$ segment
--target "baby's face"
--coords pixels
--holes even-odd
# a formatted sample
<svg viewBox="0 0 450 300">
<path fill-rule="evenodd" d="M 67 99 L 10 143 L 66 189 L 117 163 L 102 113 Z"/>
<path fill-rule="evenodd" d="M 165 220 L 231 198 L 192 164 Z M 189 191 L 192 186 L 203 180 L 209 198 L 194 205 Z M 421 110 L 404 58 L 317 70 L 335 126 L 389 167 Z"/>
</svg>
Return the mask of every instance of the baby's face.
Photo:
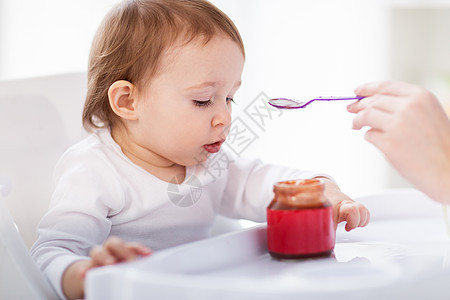
<svg viewBox="0 0 450 300">
<path fill-rule="evenodd" d="M 244 58 L 239 46 L 229 38 L 218 36 L 204 45 L 199 41 L 195 41 L 183 46 L 171 47 L 163 57 L 161 63 L 162 69 L 142 90 L 138 99 L 136 109 L 138 120 L 133 129 L 133 135 L 138 138 L 140 146 L 166 160 L 184 166 L 193 165 L 205 160 L 212 153 L 217 152 L 225 139 L 231 122 L 231 101 L 240 85 L 244 62 Z"/>
</svg>

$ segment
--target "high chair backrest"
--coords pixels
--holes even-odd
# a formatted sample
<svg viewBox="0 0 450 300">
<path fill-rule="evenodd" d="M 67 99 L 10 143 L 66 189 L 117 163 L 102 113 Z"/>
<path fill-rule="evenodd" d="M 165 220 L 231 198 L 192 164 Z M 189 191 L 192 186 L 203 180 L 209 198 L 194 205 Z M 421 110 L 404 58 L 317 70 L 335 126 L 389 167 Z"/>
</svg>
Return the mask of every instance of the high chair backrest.
<svg viewBox="0 0 450 300">
<path fill-rule="evenodd" d="M 57 295 L 33 261 L 25 244 L 17 230 L 2 195 L 7 193 L 8 189 L 5 185 L 2 185 L 3 176 L 0 180 L 0 299 L 30 299 L 45 300 L 58 299 Z"/>
<path fill-rule="evenodd" d="M 84 135 L 81 123 L 81 117 L 86 91 L 86 73 L 81 73 L 62 75 L 0 82 L 0 176 L 9 177 L 11 185 L 10 192 L 6 199 L 8 207 L 28 248 L 30 248 L 36 239 L 36 227 L 42 216 L 47 211 L 51 195 L 51 180 L 54 167 L 58 159 L 67 147 L 81 139 Z"/>
<path fill-rule="evenodd" d="M 55 164 L 66 148 L 81 139 L 86 134 L 82 128 L 81 116 L 87 88 L 86 73 L 73 73 L 46 77 L 6 81 L 0 82 L 0 176 L 9 177 L 11 182 L 11 190 L 6 199 L 10 211 L 28 248 L 36 241 L 36 228 L 41 218 L 47 211 L 52 191 L 51 180 Z M 240 223 L 219 217 L 212 229 L 211 234 L 215 235 L 241 228 Z"/>
</svg>

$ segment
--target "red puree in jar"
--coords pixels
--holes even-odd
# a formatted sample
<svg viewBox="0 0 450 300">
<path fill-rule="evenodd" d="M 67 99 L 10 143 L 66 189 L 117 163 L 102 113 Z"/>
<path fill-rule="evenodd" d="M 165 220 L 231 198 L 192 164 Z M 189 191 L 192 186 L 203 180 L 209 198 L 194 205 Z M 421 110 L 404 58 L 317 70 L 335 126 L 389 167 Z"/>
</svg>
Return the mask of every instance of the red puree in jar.
<svg viewBox="0 0 450 300">
<path fill-rule="evenodd" d="M 332 253 L 335 243 L 335 235 L 332 206 L 323 194 L 324 188 L 323 180 L 313 179 L 311 180 L 294 180 L 279 182 L 274 185 L 274 190 L 275 196 L 267 209 L 267 226 L 268 248 L 269 252 L 273 257 L 284 259 L 305 258 L 323 256 L 328 256 Z"/>
</svg>

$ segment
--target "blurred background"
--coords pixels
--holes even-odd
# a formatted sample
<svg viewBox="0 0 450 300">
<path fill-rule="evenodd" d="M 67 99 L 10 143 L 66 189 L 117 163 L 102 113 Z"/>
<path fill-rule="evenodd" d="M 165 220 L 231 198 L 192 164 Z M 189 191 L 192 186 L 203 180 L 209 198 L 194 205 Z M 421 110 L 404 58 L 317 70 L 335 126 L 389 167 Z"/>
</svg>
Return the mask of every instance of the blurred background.
<svg viewBox="0 0 450 300">
<path fill-rule="evenodd" d="M 246 64 L 243 76 L 243 85 L 235 98 L 234 114 L 248 130 L 248 143 L 240 148 L 239 155 L 260 158 L 265 161 L 303 169 L 316 170 L 330 174 L 346 193 L 354 197 L 389 188 L 409 186 L 392 168 L 378 150 L 364 141 L 364 131 L 352 131 L 352 116 L 345 110 L 349 102 L 315 102 L 306 109 L 280 112 L 270 110 L 262 104 L 266 98 L 281 97 L 305 99 L 317 96 L 352 95 L 355 87 L 364 82 L 385 79 L 399 79 L 423 85 L 437 95 L 446 109 L 450 112 L 450 0 L 308 0 L 212 0 L 215 4 L 232 18 L 241 32 L 246 48 Z M 0 0 L 0 81 L 86 71 L 90 44 L 101 19 L 116 1 L 108 0 L 80 0 L 76 1 L 54 0 L 31 1 Z"/>
</svg>

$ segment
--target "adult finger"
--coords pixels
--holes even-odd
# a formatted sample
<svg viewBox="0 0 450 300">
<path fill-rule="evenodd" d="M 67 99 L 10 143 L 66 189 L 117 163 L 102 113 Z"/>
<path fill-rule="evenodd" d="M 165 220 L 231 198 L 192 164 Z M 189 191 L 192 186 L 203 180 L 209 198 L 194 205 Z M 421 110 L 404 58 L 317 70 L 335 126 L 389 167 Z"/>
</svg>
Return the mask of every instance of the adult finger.
<svg viewBox="0 0 450 300">
<path fill-rule="evenodd" d="M 352 128 L 355 130 L 359 130 L 366 126 L 380 130 L 385 131 L 389 129 L 392 114 L 381 110 L 376 108 L 369 108 L 371 109 L 366 109 L 358 112 L 355 116 L 353 120 Z"/>
<path fill-rule="evenodd" d="M 389 149 L 392 149 L 392 143 L 389 143 L 389 141 L 387 137 L 386 138 L 386 133 L 380 130 L 372 128 L 366 132 L 364 137 L 366 141 L 372 144 L 382 152 L 386 155 L 387 153 L 385 152 Z"/>
<path fill-rule="evenodd" d="M 384 111 L 389 112 L 395 112 L 401 110 L 402 106 L 404 106 L 408 98 L 404 97 L 388 95 L 376 94 L 378 95 L 371 96 L 360 100 L 347 106 L 347 110 L 352 113 L 357 113 L 362 110 L 374 108 Z"/>
<path fill-rule="evenodd" d="M 376 82 L 372 82 L 364 84 L 358 87 L 354 91 L 356 95 L 361 96 L 371 96 L 377 94 L 381 94 L 397 96 L 405 96 L 410 94 L 414 90 L 418 88 L 417 86 L 405 82 L 397 81 L 380 81 Z"/>
</svg>

